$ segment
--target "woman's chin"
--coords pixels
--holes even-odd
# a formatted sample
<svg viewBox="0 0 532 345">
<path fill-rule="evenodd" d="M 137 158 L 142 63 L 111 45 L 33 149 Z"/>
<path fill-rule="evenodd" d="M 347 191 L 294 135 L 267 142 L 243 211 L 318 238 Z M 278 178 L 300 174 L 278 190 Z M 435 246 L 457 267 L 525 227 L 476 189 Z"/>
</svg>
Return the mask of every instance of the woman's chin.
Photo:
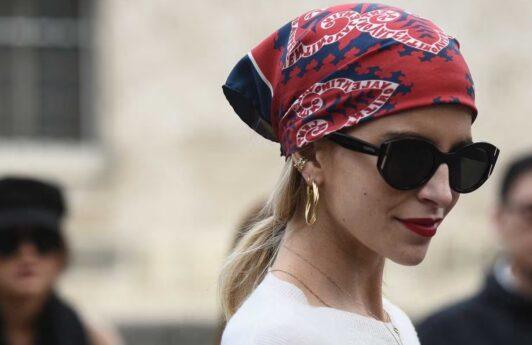
<svg viewBox="0 0 532 345">
<path fill-rule="evenodd" d="M 50 289 L 48 285 L 43 282 L 36 279 L 32 279 L 27 281 L 21 282 L 17 282 L 11 285 L 7 290 L 10 295 L 17 298 L 32 298 L 41 296 L 46 294 Z"/>
<path fill-rule="evenodd" d="M 411 249 L 403 251 L 392 256 L 390 256 L 387 258 L 398 264 L 405 266 L 415 266 L 419 264 L 423 261 L 425 257 L 427 252 L 428 246 L 412 248 Z"/>
</svg>

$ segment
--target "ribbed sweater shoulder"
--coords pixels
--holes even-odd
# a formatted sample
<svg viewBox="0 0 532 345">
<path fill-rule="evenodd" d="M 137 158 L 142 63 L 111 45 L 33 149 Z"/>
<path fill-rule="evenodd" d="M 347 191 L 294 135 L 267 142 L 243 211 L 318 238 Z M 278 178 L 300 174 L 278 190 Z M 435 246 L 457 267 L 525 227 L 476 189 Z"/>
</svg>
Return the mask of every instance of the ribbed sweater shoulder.
<svg viewBox="0 0 532 345">
<path fill-rule="evenodd" d="M 326 345 L 330 344 L 355 345 L 363 344 L 380 345 L 419 345 L 419 341 L 411 321 L 405 313 L 386 299 L 383 299 L 383 306 L 392 319 L 392 323 L 386 323 L 357 314 L 327 307 L 317 307 L 309 304 L 303 292 L 296 286 L 277 277 L 269 272 L 263 280 L 241 306 L 228 322 L 222 337 L 222 345 Z M 393 326 L 399 328 L 400 342 L 394 338 Z"/>
</svg>

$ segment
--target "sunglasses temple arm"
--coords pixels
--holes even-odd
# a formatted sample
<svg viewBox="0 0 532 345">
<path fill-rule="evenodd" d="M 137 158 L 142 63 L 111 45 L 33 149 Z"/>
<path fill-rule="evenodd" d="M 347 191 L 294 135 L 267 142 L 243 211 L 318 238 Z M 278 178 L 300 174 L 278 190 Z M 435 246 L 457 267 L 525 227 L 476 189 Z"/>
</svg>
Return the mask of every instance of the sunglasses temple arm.
<svg viewBox="0 0 532 345">
<path fill-rule="evenodd" d="M 327 138 L 340 145 L 348 149 L 367 154 L 378 156 L 381 150 L 377 147 L 373 145 L 362 140 L 351 137 L 344 134 L 335 132 L 328 135 Z"/>
</svg>

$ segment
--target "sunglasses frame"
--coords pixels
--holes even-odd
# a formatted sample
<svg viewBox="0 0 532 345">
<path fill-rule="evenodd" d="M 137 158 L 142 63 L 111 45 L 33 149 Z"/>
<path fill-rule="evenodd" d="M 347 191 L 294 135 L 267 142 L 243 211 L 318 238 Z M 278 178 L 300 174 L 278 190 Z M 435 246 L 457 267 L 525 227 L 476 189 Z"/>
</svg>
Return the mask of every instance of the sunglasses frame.
<svg viewBox="0 0 532 345">
<path fill-rule="evenodd" d="M 27 229 L 22 230 L 20 229 L 6 228 L 4 229 L 0 229 L 0 240 L 4 241 L 7 239 L 2 236 L 12 236 L 12 238 L 15 242 L 13 248 L 8 248 L 2 247 L 0 250 L 0 258 L 9 258 L 16 254 L 20 247 L 24 243 L 30 243 L 35 246 L 40 255 L 46 255 L 53 252 L 64 250 L 64 243 L 60 234 L 54 230 L 41 228 Z"/>
<path fill-rule="evenodd" d="M 455 191 L 461 193 L 469 193 L 479 188 L 490 176 L 495 166 L 500 151 L 496 146 L 486 142 L 479 142 L 470 144 L 448 153 L 443 153 L 431 142 L 418 138 L 404 138 L 387 140 L 378 147 L 365 141 L 350 136 L 339 132 L 334 132 L 325 136 L 330 140 L 347 149 L 366 154 L 378 156 L 377 169 L 385 181 L 394 188 L 401 190 L 410 190 L 418 188 L 428 182 L 432 177 L 440 165 L 445 163 L 450 167 L 454 158 L 459 155 L 461 151 L 471 148 L 473 146 L 482 148 L 486 153 L 489 161 L 487 169 L 485 170 L 481 179 L 474 185 L 466 189 L 457 189 L 454 182 L 455 178 L 450 168 L 449 186 Z M 409 140 L 426 143 L 430 148 L 433 154 L 433 165 L 427 177 L 413 185 L 403 186 L 396 186 L 388 180 L 384 173 L 384 169 L 388 156 L 389 151 L 394 142 Z"/>
</svg>

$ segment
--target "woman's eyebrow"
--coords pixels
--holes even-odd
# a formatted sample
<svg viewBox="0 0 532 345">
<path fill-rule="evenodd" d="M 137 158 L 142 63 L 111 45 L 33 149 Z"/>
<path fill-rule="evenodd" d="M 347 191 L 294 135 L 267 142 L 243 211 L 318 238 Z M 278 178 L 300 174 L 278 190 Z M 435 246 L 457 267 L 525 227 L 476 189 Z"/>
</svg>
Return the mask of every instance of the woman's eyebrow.
<svg viewBox="0 0 532 345">
<path fill-rule="evenodd" d="M 380 138 L 380 142 L 392 139 L 411 138 L 415 138 L 424 140 L 429 142 L 436 146 L 438 145 L 431 139 L 416 132 L 410 131 L 392 131 L 386 133 Z M 451 147 L 450 151 L 456 150 L 473 143 L 472 138 L 467 138 L 455 143 Z"/>
</svg>

